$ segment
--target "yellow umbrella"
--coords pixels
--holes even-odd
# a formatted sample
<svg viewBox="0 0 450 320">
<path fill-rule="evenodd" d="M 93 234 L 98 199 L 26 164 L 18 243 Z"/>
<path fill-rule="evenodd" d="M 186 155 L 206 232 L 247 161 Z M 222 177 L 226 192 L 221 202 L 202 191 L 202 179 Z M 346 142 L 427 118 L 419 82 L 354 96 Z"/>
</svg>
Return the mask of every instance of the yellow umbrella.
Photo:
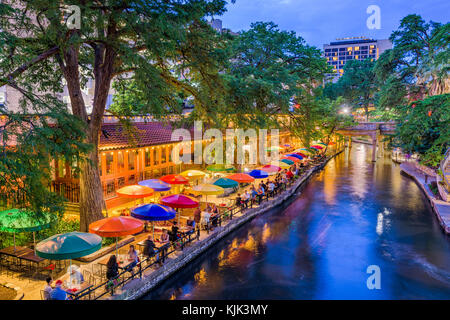
<svg viewBox="0 0 450 320">
<path fill-rule="evenodd" d="M 290 167 L 290 165 L 289 165 L 284 162 L 277 160 L 279 161 L 274 161 L 270 163 L 271 165 L 281 167 L 283 169 L 289 169 Z"/>
<path fill-rule="evenodd" d="M 224 189 L 221 187 L 211 184 L 200 184 L 200 185 L 192 187 L 193 192 L 196 193 L 201 194 L 206 196 L 206 204 L 207 202 L 207 196 L 210 195 L 220 195 L 224 193 Z"/>
<path fill-rule="evenodd" d="M 207 174 L 203 172 L 198 170 L 187 170 L 182 172 L 179 174 L 187 178 L 201 178 L 205 176 Z"/>
</svg>

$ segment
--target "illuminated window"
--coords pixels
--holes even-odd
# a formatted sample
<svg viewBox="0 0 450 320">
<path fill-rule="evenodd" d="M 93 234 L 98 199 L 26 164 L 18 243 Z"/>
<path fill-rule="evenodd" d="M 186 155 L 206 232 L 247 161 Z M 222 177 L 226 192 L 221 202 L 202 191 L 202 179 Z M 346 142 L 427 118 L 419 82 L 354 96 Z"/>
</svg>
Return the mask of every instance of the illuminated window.
<svg viewBox="0 0 450 320">
<path fill-rule="evenodd" d="M 348 47 L 347 49 L 348 51 L 352 51 L 352 47 Z"/>
<path fill-rule="evenodd" d="M 337 61 L 339 59 L 337 57 L 333 57 L 333 61 Z"/>
<path fill-rule="evenodd" d="M 373 49 L 374 47 L 374 45 L 370 45 L 370 49 Z"/>
<path fill-rule="evenodd" d="M 118 171 L 121 172 L 124 170 L 124 157 L 122 152 L 118 152 Z"/>
<path fill-rule="evenodd" d="M 130 151 L 129 153 L 128 151 L 128 170 L 134 170 L 135 168 L 135 153 L 134 151 Z"/>
<path fill-rule="evenodd" d="M 161 163 L 165 163 L 167 159 L 166 158 L 166 147 L 161 147 L 160 151 L 161 153 Z"/>
<path fill-rule="evenodd" d="M 151 159 L 150 150 L 146 149 L 145 151 L 144 158 L 144 162 L 146 167 L 151 166 Z"/>
<path fill-rule="evenodd" d="M 109 153 L 107 153 L 106 156 L 106 175 L 113 174 L 113 161 L 114 159 L 113 154 Z"/>
<path fill-rule="evenodd" d="M 357 55 L 355 55 L 355 59 L 358 59 L 359 56 Z"/>
<path fill-rule="evenodd" d="M 357 46 L 354 48 L 356 52 L 357 51 L 360 49 L 359 46 Z"/>
</svg>

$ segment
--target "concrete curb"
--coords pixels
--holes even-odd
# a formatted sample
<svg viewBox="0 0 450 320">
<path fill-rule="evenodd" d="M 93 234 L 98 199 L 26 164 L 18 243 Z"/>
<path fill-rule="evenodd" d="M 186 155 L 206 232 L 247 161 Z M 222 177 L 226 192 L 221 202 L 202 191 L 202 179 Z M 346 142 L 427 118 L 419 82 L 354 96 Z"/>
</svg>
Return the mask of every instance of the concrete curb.
<svg viewBox="0 0 450 320">
<path fill-rule="evenodd" d="M 179 256 L 172 260 L 165 263 L 162 267 L 141 279 L 136 279 L 125 285 L 123 291 L 109 298 L 111 300 L 134 300 L 143 296 L 155 287 L 196 258 L 220 240 L 245 223 L 251 220 L 255 217 L 277 207 L 290 198 L 296 193 L 297 189 L 308 181 L 315 172 L 322 170 L 329 161 L 343 151 L 342 150 L 327 158 L 323 163 L 317 165 L 309 170 L 289 188 L 276 197 L 278 198 L 263 203 L 260 207 L 248 210 L 244 215 L 233 219 L 225 226 L 216 228 L 210 233 L 208 237 L 200 241 L 195 242 L 192 246 L 185 248 Z"/>
<path fill-rule="evenodd" d="M 416 176 L 413 172 L 411 172 L 404 166 L 400 165 L 401 171 L 402 172 L 415 181 L 415 182 L 420 188 L 425 195 L 431 205 L 433 211 L 438 220 L 440 225 L 445 233 L 445 234 L 450 235 L 450 221 L 446 221 L 443 214 L 440 211 L 445 209 L 439 209 L 440 206 L 447 209 L 447 211 L 450 211 L 450 204 L 447 204 L 444 202 L 436 199 L 427 186 L 422 183 Z"/>
</svg>

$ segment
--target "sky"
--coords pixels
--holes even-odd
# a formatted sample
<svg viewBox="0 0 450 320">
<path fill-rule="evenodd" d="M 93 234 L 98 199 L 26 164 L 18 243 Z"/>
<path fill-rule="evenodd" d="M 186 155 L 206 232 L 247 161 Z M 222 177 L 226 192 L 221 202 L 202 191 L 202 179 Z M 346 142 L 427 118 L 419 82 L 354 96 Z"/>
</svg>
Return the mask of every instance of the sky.
<svg viewBox="0 0 450 320">
<path fill-rule="evenodd" d="M 427 21 L 431 20 L 443 23 L 449 22 L 450 0 L 237 0 L 234 4 L 230 3 L 226 6 L 228 11 L 224 15 L 217 17 L 223 21 L 223 27 L 228 28 L 235 32 L 249 29 L 252 22 L 263 21 L 273 21 L 283 30 L 292 30 L 305 39 L 308 44 L 323 48 L 323 44 L 333 41 L 337 38 L 361 36 L 377 39 L 387 39 L 393 30 L 397 29 L 402 18 L 409 14 L 415 13 L 420 15 Z M 377 5 L 380 9 L 380 18 L 381 24 L 380 29 L 368 29 L 366 22 L 370 15 L 366 11 L 370 5 Z"/>
</svg>

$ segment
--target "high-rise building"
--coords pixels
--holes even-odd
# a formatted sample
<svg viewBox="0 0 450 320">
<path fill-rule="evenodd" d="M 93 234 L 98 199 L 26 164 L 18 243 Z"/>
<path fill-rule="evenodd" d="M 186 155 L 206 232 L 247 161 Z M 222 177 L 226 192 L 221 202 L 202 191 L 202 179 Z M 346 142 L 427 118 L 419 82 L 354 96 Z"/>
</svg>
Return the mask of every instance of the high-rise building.
<svg viewBox="0 0 450 320">
<path fill-rule="evenodd" d="M 336 41 L 324 45 L 324 54 L 328 64 L 333 68 L 333 73 L 328 76 L 328 80 L 335 82 L 342 76 L 344 72 L 343 68 L 347 61 L 355 59 L 356 60 L 362 60 L 369 59 L 373 61 L 378 59 L 381 54 L 386 50 L 392 48 L 392 44 L 390 40 L 387 39 L 383 40 L 377 40 L 364 37 L 353 37 L 349 38 L 336 39 Z"/>
</svg>

